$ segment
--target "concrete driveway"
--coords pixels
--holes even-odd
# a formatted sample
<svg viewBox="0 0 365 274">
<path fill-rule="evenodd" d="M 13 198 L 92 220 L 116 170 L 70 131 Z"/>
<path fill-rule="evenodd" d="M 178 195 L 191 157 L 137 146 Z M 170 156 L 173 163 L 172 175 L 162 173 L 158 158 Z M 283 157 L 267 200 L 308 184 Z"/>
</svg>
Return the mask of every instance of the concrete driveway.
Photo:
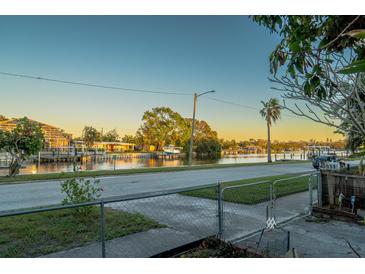
<svg viewBox="0 0 365 274">
<path fill-rule="evenodd" d="M 314 171 L 310 162 L 300 163 L 269 165 L 247 166 L 213 169 L 155 173 L 117 176 L 111 177 L 100 177 L 101 185 L 104 190 L 102 197 L 118 196 L 155 191 L 171 190 L 179 188 L 198 186 L 208 184 L 213 184 L 219 181 L 229 181 L 266 176 Z M 63 197 L 60 191 L 60 181 L 44 181 L 35 183 L 0 185 L 0 211 L 51 205 L 60 203 Z"/>
<path fill-rule="evenodd" d="M 283 226 L 284 231 L 280 230 L 268 231 L 263 234 L 260 245 L 260 251 L 267 251 L 268 247 L 274 249 L 270 251 L 284 257 L 287 251 L 277 243 L 283 243 L 288 230 L 290 232 L 290 248 L 295 248 L 298 257 L 303 258 L 358 258 L 356 252 L 363 258 L 365 255 L 365 227 L 358 224 L 333 220 L 310 218 L 299 218 L 290 222 Z M 239 246 L 248 246 L 253 248 L 257 248 L 257 243 L 260 238 L 260 234 L 256 234 L 249 238 L 236 243 Z"/>
</svg>

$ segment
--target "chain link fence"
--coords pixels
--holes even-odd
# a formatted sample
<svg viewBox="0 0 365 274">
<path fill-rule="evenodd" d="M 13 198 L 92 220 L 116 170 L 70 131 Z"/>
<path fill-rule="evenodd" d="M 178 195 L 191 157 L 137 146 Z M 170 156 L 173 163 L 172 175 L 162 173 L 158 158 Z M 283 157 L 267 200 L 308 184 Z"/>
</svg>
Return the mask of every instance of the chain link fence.
<svg viewBox="0 0 365 274">
<path fill-rule="evenodd" d="M 305 174 L 298 176 L 281 179 L 277 180 L 272 183 L 273 194 L 272 195 L 271 211 L 272 213 L 271 217 L 275 219 L 275 223 L 279 223 L 284 222 L 300 215 L 311 214 L 313 203 L 317 201 L 318 176 L 316 172 L 309 174 Z"/>
<path fill-rule="evenodd" d="M 311 207 L 317 200 L 318 174 L 306 174 L 274 181 L 260 181 L 237 185 L 230 183 L 220 183 L 174 190 L 130 195 L 103 199 L 80 204 L 51 206 L 52 207 L 0 212 L 0 257 L 108 257 L 150 257 L 211 236 L 216 235 L 227 241 L 236 241 L 268 228 L 275 228 L 276 224 L 305 213 L 310 213 Z M 85 219 L 82 214 L 85 210 L 90 212 Z M 271 243 L 264 243 L 269 247 Z"/>
<path fill-rule="evenodd" d="M 220 236 L 226 240 L 231 240 L 238 239 L 256 231 L 261 228 L 265 228 L 268 214 L 268 207 L 270 200 L 271 181 L 260 181 L 252 183 L 231 186 L 227 186 L 221 189 L 219 199 L 221 206 L 221 214 L 219 214 L 221 219 Z"/>
<path fill-rule="evenodd" d="M 218 223 L 217 214 L 218 210 L 216 201 L 211 199 L 205 199 L 189 196 L 184 190 L 176 193 L 146 198 L 142 198 L 108 204 L 110 208 L 131 214 L 138 214 L 156 222 L 157 227 L 119 239 L 107 242 L 106 251 L 109 257 L 149 257 L 210 236 L 218 234 Z M 204 191 L 204 188 L 197 188 L 191 191 Z M 209 189 L 215 189 L 215 185 Z M 105 229 L 108 230 L 108 224 Z"/>
<path fill-rule="evenodd" d="M 319 178 L 319 173 L 304 174 L 297 176 L 289 176 L 278 180 L 266 182 L 260 182 L 245 186 L 246 185 L 239 186 L 246 192 L 245 196 L 251 199 L 242 201 L 248 205 L 250 213 L 256 212 L 255 219 L 244 217 L 245 228 L 256 221 L 256 226 L 253 226 L 252 233 L 248 233 L 243 228 L 240 235 L 237 233 L 233 234 L 231 240 L 240 246 L 246 246 L 265 254 L 270 257 L 281 257 L 286 256 L 290 249 L 290 231 L 285 229 L 284 223 L 297 217 L 311 215 L 313 205 L 318 202 L 318 197 L 317 193 Z M 259 199 L 255 199 L 260 191 L 262 191 Z M 225 233 L 233 228 L 224 228 Z M 227 214 L 223 207 L 224 216 Z M 259 189 L 250 189 L 251 186 Z M 228 224 L 226 221 L 224 224 L 231 225 L 234 223 Z M 266 214 L 263 213 L 266 206 Z M 224 232 L 225 239 L 228 237 Z"/>
<path fill-rule="evenodd" d="M 204 186 L 167 191 L 148 193 L 103 199 L 85 203 L 5 212 L 0 212 L 0 257 L 85 257 L 150 257 L 205 238 L 218 234 L 218 207 L 217 200 L 193 197 L 196 191 L 209 192 L 216 196 L 216 184 Z M 22 224 L 13 233 L 11 232 L 18 224 Z M 84 210 L 90 210 L 89 214 L 83 215 Z"/>
</svg>

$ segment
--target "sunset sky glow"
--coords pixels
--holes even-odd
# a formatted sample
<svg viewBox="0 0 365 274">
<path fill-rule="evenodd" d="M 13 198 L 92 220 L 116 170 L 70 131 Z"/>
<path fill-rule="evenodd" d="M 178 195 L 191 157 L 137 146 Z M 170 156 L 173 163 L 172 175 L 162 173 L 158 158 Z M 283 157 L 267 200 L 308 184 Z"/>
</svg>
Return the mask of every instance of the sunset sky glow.
<svg viewBox="0 0 365 274">
<path fill-rule="evenodd" d="M 247 16 L 72 16 L 0 16 L 1 56 L 0 71 L 38 76 L 94 84 L 161 91 L 190 93 L 217 90 L 210 97 L 233 102 L 250 107 L 246 108 L 223 103 L 202 97 L 198 101 L 197 119 L 206 120 L 221 138 L 241 140 L 253 138 L 266 138 L 266 128 L 264 120 L 259 115 L 260 101 L 275 97 L 280 98 L 280 93 L 270 89 L 268 56 L 280 38 L 252 22 Z M 8 117 L 20 117 L 24 116 L 62 128 L 78 137 L 84 126 L 89 125 L 105 131 L 116 128 L 121 135 L 134 134 L 140 125 L 143 112 L 156 106 L 167 106 L 187 117 L 191 117 L 193 97 L 187 96 L 139 93 L 64 84 L 0 75 L 0 113 Z M 272 139 L 277 140 L 342 139 L 341 135 L 334 135 L 333 129 L 293 115 L 285 111 L 281 120 L 272 128 Z"/>
</svg>

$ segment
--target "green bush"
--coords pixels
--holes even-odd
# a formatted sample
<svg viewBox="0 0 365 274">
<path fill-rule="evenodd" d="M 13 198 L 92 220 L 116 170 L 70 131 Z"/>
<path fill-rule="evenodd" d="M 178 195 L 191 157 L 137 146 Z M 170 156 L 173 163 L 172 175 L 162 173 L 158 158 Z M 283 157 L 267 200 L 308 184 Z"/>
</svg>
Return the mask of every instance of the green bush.
<svg viewBox="0 0 365 274">
<path fill-rule="evenodd" d="M 98 199 L 101 195 L 103 189 L 99 186 L 100 180 L 96 180 L 95 178 L 90 179 L 78 178 L 72 178 L 68 179 L 61 183 L 61 192 L 67 195 L 62 201 L 62 205 L 75 204 L 92 201 Z M 76 216 L 83 217 L 88 217 L 91 215 L 92 209 L 90 206 L 83 206 L 85 207 L 80 207 L 73 209 Z"/>
<path fill-rule="evenodd" d="M 221 145 L 218 140 L 214 139 L 201 139 L 196 142 L 196 152 L 198 157 L 200 158 L 204 158 L 215 159 L 220 157 L 221 153 Z"/>
</svg>

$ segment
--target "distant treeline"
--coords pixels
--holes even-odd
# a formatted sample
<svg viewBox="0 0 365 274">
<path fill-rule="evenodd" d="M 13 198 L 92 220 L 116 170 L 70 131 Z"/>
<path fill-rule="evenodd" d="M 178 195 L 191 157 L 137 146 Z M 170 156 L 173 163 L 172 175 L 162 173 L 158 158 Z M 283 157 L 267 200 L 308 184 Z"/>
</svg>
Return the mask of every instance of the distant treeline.
<svg viewBox="0 0 365 274">
<path fill-rule="evenodd" d="M 271 148 L 272 152 L 294 151 L 298 151 L 303 150 L 304 147 L 313 145 L 328 146 L 334 149 L 341 150 L 346 148 L 346 140 L 333 141 L 330 138 L 326 141 L 319 141 L 315 140 L 303 141 L 302 140 L 298 141 L 271 141 Z M 236 151 L 243 150 L 249 148 L 257 147 L 261 152 L 265 152 L 267 148 L 267 140 L 261 139 L 252 139 L 241 141 L 219 139 L 222 146 L 223 151 Z"/>
<path fill-rule="evenodd" d="M 103 133 L 90 126 L 86 126 L 83 131 L 83 135 L 76 139 L 85 141 L 86 145 L 91 147 L 94 142 L 99 141 L 120 141 L 135 144 L 136 151 L 149 151 L 152 145 L 156 151 L 161 151 L 164 146 L 171 145 L 182 147 L 184 152 L 188 152 L 189 141 L 191 134 L 191 129 L 192 119 L 183 117 L 178 113 L 167 107 L 157 107 L 145 112 L 142 117 L 141 125 L 134 135 L 128 135 L 120 136 L 115 129 Z M 240 141 L 219 139 L 217 132 L 213 130 L 207 122 L 202 120 L 195 120 L 194 151 L 198 154 L 220 154 L 221 150 L 228 152 L 266 152 L 267 148 L 267 140 L 263 139 L 252 139 Z M 334 141 L 330 139 L 326 141 L 318 141 L 313 139 L 308 141 L 271 141 L 271 152 L 295 151 L 302 150 L 305 146 L 314 145 L 329 146 L 334 149 L 345 149 L 346 145 L 346 140 Z"/>
</svg>

